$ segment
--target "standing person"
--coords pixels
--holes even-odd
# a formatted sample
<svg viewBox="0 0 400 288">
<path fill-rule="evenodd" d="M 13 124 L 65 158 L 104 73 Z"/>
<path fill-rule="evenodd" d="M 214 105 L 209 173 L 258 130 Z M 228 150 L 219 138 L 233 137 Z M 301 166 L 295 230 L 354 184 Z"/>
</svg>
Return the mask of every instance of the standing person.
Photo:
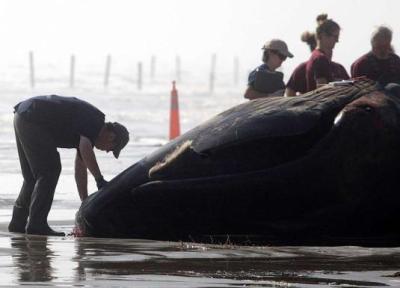
<svg viewBox="0 0 400 288">
<path fill-rule="evenodd" d="M 280 67 L 287 57 L 292 58 L 293 54 L 289 52 L 287 44 L 283 41 L 279 39 L 273 39 L 269 41 L 262 47 L 263 51 L 263 59 L 262 57 L 263 64 L 256 68 L 249 74 L 248 81 L 248 87 L 245 92 L 244 96 L 246 99 L 253 100 L 253 99 L 271 96 L 283 96 L 285 86 L 283 80 L 283 73 L 276 71 L 276 69 Z"/>
<path fill-rule="evenodd" d="M 289 97 L 298 95 L 297 93 L 303 94 L 303 93 L 307 92 L 306 74 L 306 70 L 307 60 L 298 65 L 292 73 L 286 85 L 285 95 Z M 316 38 L 314 33 L 311 33 L 307 31 L 301 35 L 301 41 L 305 42 L 308 45 L 311 52 L 316 48 L 317 44 Z"/>
<path fill-rule="evenodd" d="M 316 30 L 316 35 L 317 45 L 316 49 L 312 52 L 311 56 L 306 65 L 306 80 L 307 92 L 315 89 L 319 86 L 335 80 L 344 80 L 345 78 L 339 73 L 343 73 L 331 60 L 333 54 L 333 50 L 336 44 L 339 40 L 340 32 L 340 27 L 336 22 L 331 19 L 327 19 L 327 14 L 322 14 L 317 17 L 318 26 Z"/>
<path fill-rule="evenodd" d="M 108 152 L 112 151 L 116 159 L 129 140 L 129 134 L 126 128 L 118 123 L 105 122 L 105 115 L 95 107 L 88 103 L 74 97 L 64 97 L 52 95 L 34 97 L 21 102 L 14 107 L 14 125 L 17 147 L 24 181 L 20 192 L 14 206 L 12 218 L 8 228 L 10 232 L 14 232 L 43 235 L 64 236 L 64 233 L 52 230 L 47 223 L 47 217 L 51 207 L 55 190 L 61 170 L 60 156 L 56 148 L 77 148 L 75 162 L 75 178 L 79 195 L 82 201 L 88 196 L 87 187 L 87 169 L 94 177 L 99 190 L 107 184 L 100 171 L 93 148 Z"/>
<path fill-rule="evenodd" d="M 380 26 L 372 33 L 371 42 L 372 47 L 371 51 L 362 56 L 353 63 L 351 67 L 351 71 L 352 77 L 356 77 L 365 76 L 371 79 L 379 82 L 383 85 L 393 82 L 400 84 L 400 57 L 395 54 L 391 45 L 392 37 L 392 30 L 384 26 Z"/>
<path fill-rule="evenodd" d="M 286 85 L 285 95 L 288 97 L 292 96 L 296 96 L 298 94 L 302 94 L 307 92 L 307 88 L 306 71 L 307 61 L 298 65 L 293 72 L 290 77 Z M 331 67 L 333 76 L 333 81 L 342 80 L 346 80 L 350 78 L 346 70 L 342 65 L 331 60 Z M 317 43 L 315 33 L 311 33 L 307 31 L 302 34 L 301 39 L 304 42 L 309 46 L 311 53 L 314 51 L 317 46 Z M 328 57 L 331 59 L 331 55 Z"/>
</svg>

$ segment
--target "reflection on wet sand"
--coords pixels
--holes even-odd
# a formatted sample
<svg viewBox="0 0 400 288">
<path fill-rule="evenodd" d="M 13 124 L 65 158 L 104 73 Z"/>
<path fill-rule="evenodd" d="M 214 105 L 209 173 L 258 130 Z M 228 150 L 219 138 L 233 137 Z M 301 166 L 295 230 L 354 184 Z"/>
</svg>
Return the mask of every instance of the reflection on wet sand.
<svg viewBox="0 0 400 288">
<path fill-rule="evenodd" d="M 27 281 L 31 282 L 44 281 L 51 281 L 53 278 L 52 273 L 51 260 L 54 256 L 54 254 L 47 246 L 47 237 L 24 235 L 11 238 L 11 246 L 16 249 L 17 252 L 12 255 L 13 261 L 18 269 L 17 269 L 19 276 L 19 281 L 23 282 Z"/>
<path fill-rule="evenodd" d="M 247 247 L 208 245 L 126 239 L 63 238 L 39 236 L 14 235 L 10 238 L 16 281 L 20 284 L 59 287 L 67 285 L 89 286 L 106 287 L 114 286 L 121 287 L 132 287 L 132 280 L 137 287 L 234 287 L 245 285 L 255 285 L 259 287 L 270 287 L 283 284 L 298 287 L 329 287 L 333 282 L 337 286 L 366 287 L 387 285 L 396 287 L 399 279 L 395 273 L 400 270 L 400 249 L 394 248 L 329 247 Z"/>
</svg>

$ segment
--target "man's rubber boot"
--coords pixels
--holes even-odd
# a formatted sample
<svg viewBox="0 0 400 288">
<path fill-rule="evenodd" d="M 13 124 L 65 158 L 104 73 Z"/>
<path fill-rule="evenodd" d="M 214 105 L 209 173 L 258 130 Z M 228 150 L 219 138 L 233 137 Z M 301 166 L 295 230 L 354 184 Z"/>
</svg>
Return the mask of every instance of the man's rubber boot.
<svg viewBox="0 0 400 288">
<path fill-rule="evenodd" d="M 28 225 L 26 228 L 26 232 L 27 234 L 38 235 L 57 236 L 65 236 L 65 233 L 63 232 L 59 232 L 55 231 L 47 225 L 43 226 L 44 225 L 38 226 L 36 226 L 29 224 Z"/>
<path fill-rule="evenodd" d="M 25 233 L 25 227 L 27 223 L 28 214 L 28 210 L 18 206 L 14 206 L 13 208 L 13 212 L 11 222 L 9 223 L 8 230 L 10 232 L 21 233 Z"/>
</svg>

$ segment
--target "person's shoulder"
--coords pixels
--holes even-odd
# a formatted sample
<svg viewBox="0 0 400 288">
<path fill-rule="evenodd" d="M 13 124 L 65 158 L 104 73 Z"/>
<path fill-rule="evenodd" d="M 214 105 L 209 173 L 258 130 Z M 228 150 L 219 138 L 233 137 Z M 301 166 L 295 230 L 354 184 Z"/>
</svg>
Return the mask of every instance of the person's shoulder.
<svg viewBox="0 0 400 288">
<path fill-rule="evenodd" d="M 341 72 L 345 71 L 347 75 L 347 71 L 345 67 L 341 64 L 337 62 L 332 61 L 331 64 L 336 71 L 340 71 Z"/>
<path fill-rule="evenodd" d="M 334 68 L 345 69 L 343 65 L 337 62 L 332 61 L 331 64 L 332 62 L 332 66 L 336 67 Z"/>
<path fill-rule="evenodd" d="M 254 76 L 257 72 L 269 71 L 268 70 L 268 68 L 266 64 L 262 64 L 258 66 L 257 67 L 250 71 L 249 76 L 250 77 Z"/>
<path fill-rule="evenodd" d="M 311 55 L 311 58 L 328 58 L 322 51 L 318 49 L 314 49 Z"/>
<path fill-rule="evenodd" d="M 307 61 L 301 63 L 297 66 L 296 66 L 293 72 L 293 74 L 300 73 L 304 73 L 305 70 L 307 65 Z"/>
<path fill-rule="evenodd" d="M 373 62 L 373 58 L 374 56 L 372 52 L 369 52 L 364 54 L 355 60 L 351 65 L 351 69 L 357 69 L 361 67 L 364 67 L 365 65 L 369 66 L 370 65 L 369 63 Z"/>
<path fill-rule="evenodd" d="M 363 62 L 370 61 L 375 57 L 373 53 L 371 52 L 367 52 L 369 53 L 366 53 L 362 55 L 354 61 L 354 63 L 358 63 Z"/>
<path fill-rule="evenodd" d="M 309 71 L 311 71 L 315 69 L 322 69 L 322 67 L 326 67 L 330 66 L 331 60 L 321 51 L 317 49 L 315 49 L 312 54 L 309 60 L 306 65 L 306 72 Z"/>
<path fill-rule="evenodd" d="M 395 53 L 391 53 L 390 56 L 393 60 L 398 61 L 400 61 L 400 57 Z"/>
<path fill-rule="evenodd" d="M 264 63 L 260 65 L 254 70 L 257 72 L 262 72 L 269 71 L 269 70 L 268 66 Z"/>
<path fill-rule="evenodd" d="M 313 63 L 320 63 L 331 62 L 329 58 L 321 51 L 319 49 L 315 49 L 312 53 L 308 62 L 306 65 L 308 66 Z"/>
</svg>

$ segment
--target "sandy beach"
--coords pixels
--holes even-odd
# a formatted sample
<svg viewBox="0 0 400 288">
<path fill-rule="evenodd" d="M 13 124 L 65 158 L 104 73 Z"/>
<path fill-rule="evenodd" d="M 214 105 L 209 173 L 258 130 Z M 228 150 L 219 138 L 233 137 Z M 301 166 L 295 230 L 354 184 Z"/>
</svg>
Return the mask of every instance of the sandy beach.
<svg viewBox="0 0 400 288">
<path fill-rule="evenodd" d="M 71 236 L 59 237 L 51 237 L 6 233 L 6 223 L 0 223 L 0 254 L 1 260 L 0 287 L 25 286 L 36 287 L 195 287 L 324 287 L 333 285 L 337 287 L 366 287 L 387 286 L 398 287 L 400 283 L 400 249 L 348 247 L 258 247 L 205 245 L 201 244 L 130 239 L 75 238 Z M 57 221 L 50 224 L 58 230 L 71 231 L 73 224 L 69 221 Z"/>
</svg>

